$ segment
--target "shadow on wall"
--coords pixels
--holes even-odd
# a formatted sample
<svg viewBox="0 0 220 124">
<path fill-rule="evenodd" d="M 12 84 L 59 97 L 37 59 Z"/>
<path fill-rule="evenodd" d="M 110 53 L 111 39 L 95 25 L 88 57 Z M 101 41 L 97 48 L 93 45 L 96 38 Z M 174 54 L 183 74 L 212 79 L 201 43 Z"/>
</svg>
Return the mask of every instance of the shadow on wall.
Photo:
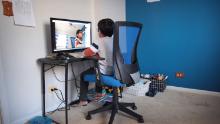
<svg viewBox="0 0 220 124">
<path fill-rule="evenodd" d="M 45 39 L 46 43 L 45 41 L 46 45 L 45 43 L 46 47 L 47 51 L 46 50 L 47 54 L 50 54 L 52 52 L 51 39 L 51 35 L 50 24 L 45 24 L 44 27 Z"/>
<path fill-rule="evenodd" d="M 3 122 L 2 117 L 2 113 L 1 108 L 0 106 L 0 124 L 4 123 Z M 1 106 L 1 103 L 0 105 Z"/>
</svg>

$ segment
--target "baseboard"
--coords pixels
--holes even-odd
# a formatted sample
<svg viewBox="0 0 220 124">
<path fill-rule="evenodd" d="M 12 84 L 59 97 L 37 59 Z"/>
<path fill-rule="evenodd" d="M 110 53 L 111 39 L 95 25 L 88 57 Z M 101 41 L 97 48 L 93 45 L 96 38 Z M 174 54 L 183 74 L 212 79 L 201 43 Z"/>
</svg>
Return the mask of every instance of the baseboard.
<svg viewBox="0 0 220 124">
<path fill-rule="evenodd" d="M 217 96 L 220 97 L 220 92 L 209 91 L 203 90 L 194 89 L 188 88 L 179 87 L 173 86 L 167 86 L 167 89 L 170 90 L 182 91 L 185 92 L 198 94 L 209 95 Z"/>
<path fill-rule="evenodd" d="M 42 111 L 40 111 L 29 115 L 17 120 L 12 122 L 12 124 L 23 124 L 27 123 L 27 121 L 36 116 L 41 116 L 42 115 Z M 52 111 L 58 108 L 56 107 L 58 106 L 55 106 L 47 108 L 46 112 L 47 111 Z M 59 106 L 62 107 L 64 107 L 64 105 Z"/>
</svg>

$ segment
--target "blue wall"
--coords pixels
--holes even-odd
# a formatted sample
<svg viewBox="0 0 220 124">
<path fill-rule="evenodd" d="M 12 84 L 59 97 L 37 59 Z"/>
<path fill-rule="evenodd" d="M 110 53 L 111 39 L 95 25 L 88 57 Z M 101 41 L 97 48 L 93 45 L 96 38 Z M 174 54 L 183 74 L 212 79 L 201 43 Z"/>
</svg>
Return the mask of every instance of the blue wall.
<svg viewBox="0 0 220 124">
<path fill-rule="evenodd" d="M 144 25 L 138 48 L 138 55 L 141 71 L 143 73 L 163 73 L 169 75 L 169 85 L 191 88 L 214 91 L 220 92 L 220 0 L 161 0 L 160 2 L 152 3 L 146 3 L 145 0 L 126 0 L 126 17 L 128 21 L 135 21 L 140 22 Z M 185 73 L 185 77 L 182 79 L 175 78 L 175 73 L 180 71 Z"/>
</svg>

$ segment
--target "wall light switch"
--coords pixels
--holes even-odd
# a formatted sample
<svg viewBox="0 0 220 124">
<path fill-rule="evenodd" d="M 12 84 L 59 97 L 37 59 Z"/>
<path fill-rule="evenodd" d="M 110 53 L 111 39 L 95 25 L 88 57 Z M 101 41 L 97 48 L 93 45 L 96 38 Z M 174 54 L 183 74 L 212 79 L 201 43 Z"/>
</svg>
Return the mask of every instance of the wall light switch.
<svg viewBox="0 0 220 124">
<path fill-rule="evenodd" d="M 184 78 L 184 76 L 185 76 L 183 72 L 176 72 L 176 78 Z"/>
</svg>

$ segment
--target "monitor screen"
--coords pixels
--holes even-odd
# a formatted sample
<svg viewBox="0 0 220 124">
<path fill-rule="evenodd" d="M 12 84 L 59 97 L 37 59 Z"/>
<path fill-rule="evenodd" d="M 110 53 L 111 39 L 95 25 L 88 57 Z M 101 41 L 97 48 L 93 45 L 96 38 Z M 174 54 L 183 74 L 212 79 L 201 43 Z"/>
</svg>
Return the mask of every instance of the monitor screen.
<svg viewBox="0 0 220 124">
<path fill-rule="evenodd" d="M 51 18 L 50 17 L 51 31 L 52 50 L 52 52 L 72 52 L 76 50 L 80 50 L 90 47 L 91 41 L 91 22 L 74 20 L 65 19 Z"/>
</svg>

